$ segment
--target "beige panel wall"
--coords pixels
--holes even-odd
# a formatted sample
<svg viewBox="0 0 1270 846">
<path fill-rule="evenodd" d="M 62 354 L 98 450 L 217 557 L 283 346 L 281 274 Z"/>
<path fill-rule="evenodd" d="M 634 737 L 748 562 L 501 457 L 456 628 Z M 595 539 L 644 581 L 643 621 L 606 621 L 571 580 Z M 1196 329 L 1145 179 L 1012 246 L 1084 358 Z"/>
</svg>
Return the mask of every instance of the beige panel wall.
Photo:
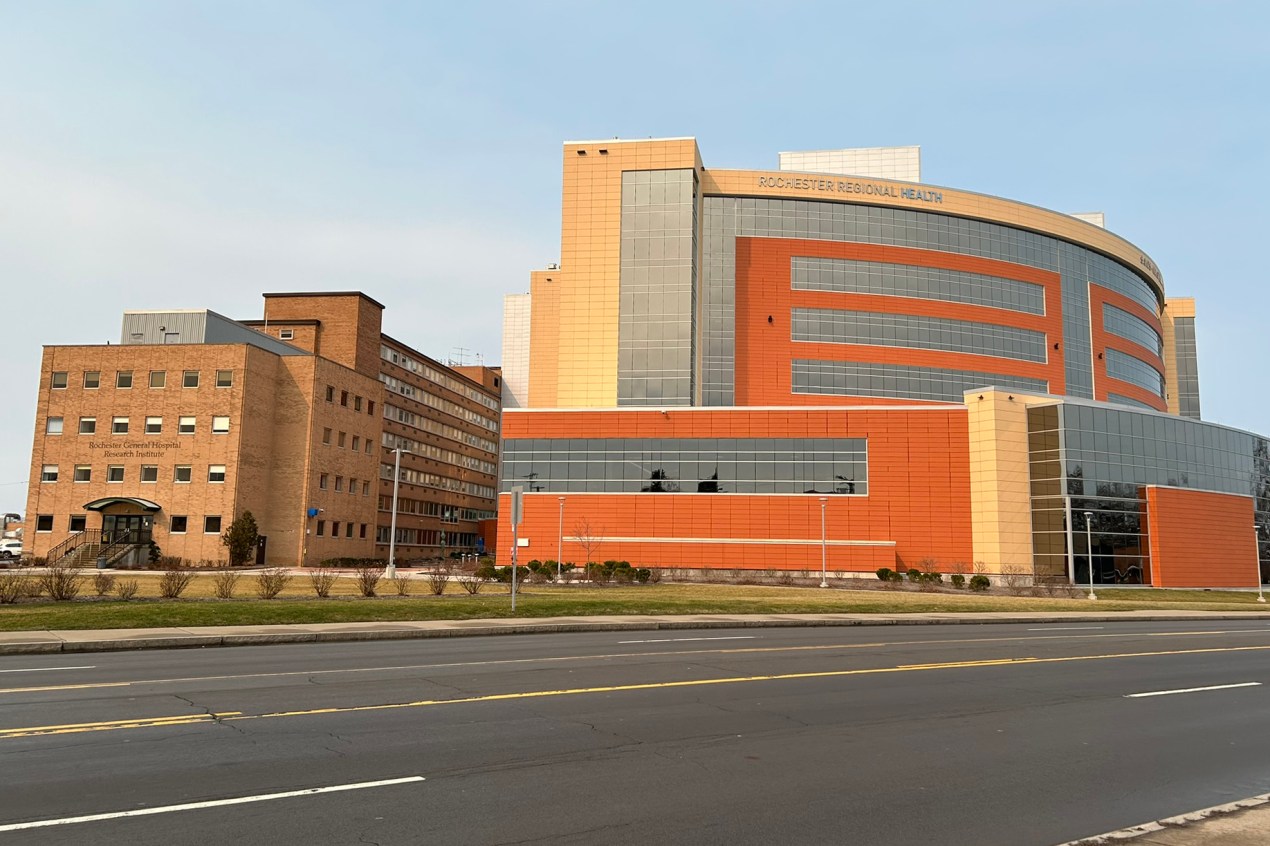
<svg viewBox="0 0 1270 846">
<path fill-rule="evenodd" d="M 561 272 L 556 274 L 559 291 L 558 349 L 555 386 L 534 384 L 545 364 L 531 365 L 531 407 L 612 407 L 616 405 L 617 373 L 619 278 L 622 171 L 633 170 L 700 168 L 700 158 L 694 138 L 635 141 L 599 141 L 566 144 L 564 148 L 562 214 Z M 532 346 L 535 358 L 550 354 L 539 346 L 540 338 L 551 331 L 551 325 L 540 323 L 536 288 L 531 288 L 535 299 L 531 318 Z"/>
<path fill-rule="evenodd" d="M 1178 394 L 1178 373 L 1176 349 L 1175 319 L 1181 317 L 1195 318 L 1195 298 L 1171 297 L 1166 299 L 1165 306 L 1161 314 L 1162 335 L 1164 347 L 1165 374 L 1168 412 L 1172 414 L 1180 414 L 1180 402 Z"/>
<path fill-rule="evenodd" d="M 530 343 L 528 392 L 525 407 L 556 407 L 558 378 L 560 318 L 560 290 L 564 275 L 562 270 L 531 271 L 530 292 Z"/>
<path fill-rule="evenodd" d="M 985 563 L 989 576 L 1014 571 L 1033 576 L 1027 422 L 1026 407 L 1048 400 L 1004 391 L 968 392 L 965 400 L 968 409 L 972 532 L 975 561 Z"/>
</svg>

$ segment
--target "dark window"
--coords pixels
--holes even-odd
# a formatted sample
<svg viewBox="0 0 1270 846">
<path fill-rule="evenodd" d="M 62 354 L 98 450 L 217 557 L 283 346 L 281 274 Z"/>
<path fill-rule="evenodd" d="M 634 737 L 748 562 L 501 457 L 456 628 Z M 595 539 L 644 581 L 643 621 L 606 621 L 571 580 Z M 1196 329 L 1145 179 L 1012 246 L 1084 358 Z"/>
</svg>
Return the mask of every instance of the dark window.
<svg viewBox="0 0 1270 846">
<path fill-rule="evenodd" d="M 83 387 L 87 389 L 94 389 L 99 388 L 100 382 L 100 371 L 85 371 L 83 375 Z"/>
<path fill-rule="evenodd" d="M 216 387 L 220 388 L 225 387 L 232 387 L 233 383 L 233 370 L 216 370 Z"/>
<path fill-rule="evenodd" d="M 325 532 L 325 520 L 318 520 L 316 526 L 316 536 L 324 536 Z"/>
<path fill-rule="evenodd" d="M 340 404 L 346 407 L 348 404 L 348 396 L 349 396 L 347 391 L 341 391 L 341 395 Z"/>
<path fill-rule="evenodd" d="M 94 434 L 96 430 L 96 419 L 93 417 L 81 417 L 79 424 L 79 434 Z"/>
<path fill-rule="evenodd" d="M 360 412 L 363 406 L 363 398 L 360 396 L 354 396 L 354 410 Z"/>
<path fill-rule="evenodd" d="M 332 428 L 323 428 L 322 443 L 328 446 L 331 442 L 332 432 Z"/>
<path fill-rule="evenodd" d="M 149 375 L 149 386 L 152 388 L 161 388 L 165 387 L 166 381 L 166 371 L 151 371 Z"/>
<path fill-rule="evenodd" d="M 204 534 L 219 534 L 221 531 L 221 516 L 217 515 L 205 515 L 204 528 Z"/>
<path fill-rule="evenodd" d="M 375 410 L 375 404 L 373 400 L 368 400 L 368 414 L 373 415 Z"/>
<path fill-rule="evenodd" d="M 36 530 L 38 532 L 51 532 L 53 529 L 53 515 L 37 515 Z"/>
<path fill-rule="evenodd" d="M 290 329 L 281 329 L 279 335 L 280 339 L 285 340 L 292 340 L 294 337 L 294 330 Z"/>
<path fill-rule="evenodd" d="M 80 532 L 86 530 L 86 515 L 71 515 L 69 519 L 69 532 Z"/>
<path fill-rule="evenodd" d="M 362 523 L 364 524 L 360 524 L 360 528 L 359 537 L 364 540 L 367 536 L 367 524 Z"/>
<path fill-rule="evenodd" d="M 197 388 L 199 385 L 199 371 L 183 371 L 183 387 L 188 388 Z"/>
<path fill-rule="evenodd" d="M 354 526 L 352 522 L 347 522 L 345 528 L 345 537 L 352 539 L 353 535 Z"/>
<path fill-rule="evenodd" d="M 184 533 L 187 531 L 188 519 L 187 515 L 173 515 L 170 519 L 170 533 Z"/>
<path fill-rule="evenodd" d="M 122 389 L 127 389 L 132 387 L 133 383 L 133 376 L 132 371 L 117 371 L 116 376 L 116 387 Z"/>
<path fill-rule="evenodd" d="M 332 521 L 332 526 L 331 537 L 339 537 L 340 529 L 340 521 Z"/>
<path fill-rule="evenodd" d="M 67 387 L 68 379 L 68 373 L 65 371 L 52 372 L 51 379 L 51 388 L 56 389 L 64 389 Z"/>
<path fill-rule="evenodd" d="M 326 402 L 333 402 L 334 398 L 334 390 L 335 390 L 333 386 L 326 386 L 325 398 Z"/>
</svg>

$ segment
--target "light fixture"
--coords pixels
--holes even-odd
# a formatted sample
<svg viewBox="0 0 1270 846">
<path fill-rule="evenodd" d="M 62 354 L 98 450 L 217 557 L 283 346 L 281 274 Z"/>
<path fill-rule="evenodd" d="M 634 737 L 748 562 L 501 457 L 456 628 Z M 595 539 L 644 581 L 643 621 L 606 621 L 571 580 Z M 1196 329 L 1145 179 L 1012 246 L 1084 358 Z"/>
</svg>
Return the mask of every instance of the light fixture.
<svg viewBox="0 0 1270 846">
<path fill-rule="evenodd" d="M 774 321 L 773 316 L 769 315 L 767 318 L 767 322 L 771 325 Z"/>
</svg>

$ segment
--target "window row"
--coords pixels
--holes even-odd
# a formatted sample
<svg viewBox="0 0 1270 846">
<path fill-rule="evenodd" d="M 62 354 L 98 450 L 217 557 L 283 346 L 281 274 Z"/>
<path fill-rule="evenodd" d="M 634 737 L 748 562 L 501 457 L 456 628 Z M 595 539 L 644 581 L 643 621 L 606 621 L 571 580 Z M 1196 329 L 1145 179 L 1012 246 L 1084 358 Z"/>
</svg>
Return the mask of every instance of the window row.
<svg viewBox="0 0 1270 846">
<path fill-rule="evenodd" d="M 1158 355 L 1163 354 L 1163 345 L 1161 335 L 1146 322 L 1134 315 L 1108 303 L 1103 303 L 1103 328 L 1110 333 L 1134 342 Z"/>
<path fill-rule="evenodd" d="M 134 370 L 121 370 L 114 373 L 115 388 L 126 389 L 132 388 L 134 384 Z M 186 388 L 199 388 L 201 380 L 201 372 L 197 370 L 181 370 L 181 387 Z M 81 371 L 81 386 L 86 389 L 98 389 L 101 384 L 101 371 Z M 148 387 L 153 388 L 163 388 L 167 386 L 167 371 L 161 370 L 148 371 Z M 233 370 L 215 370 L 214 385 L 219 388 L 228 388 L 233 386 Z M 69 382 L 69 371 L 52 371 L 50 385 L 54 389 L 67 389 Z"/>
<path fill-rule="evenodd" d="M 400 478 L 401 483 L 438 488 L 479 497 L 492 498 L 497 494 L 492 486 L 475 484 L 448 477 L 404 467 L 400 467 Z M 391 480 L 393 476 L 393 464 L 381 464 L 381 478 Z"/>
<path fill-rule="evenodd" d="M 794 393 L 848 396 L 874 396 L 952 402 L 962 402 L 966 391 L 992 386 L 1029 392 L 1048 393 L 1048 384 L 1046 380 L 1003 374 L 909 366 L 865 363 L 805 360 L 795 360 L 792 364 L 792 388 Z"/>
<path fill-rule="evenodd" d="M 410 399 L 458 418 L 496 432 L 499 427 L 498 420 L 487 416 L 450 400 L 446 399 L 387 375 L 380 373 L 380 380 L 389 391 Z"/>
<path fill-rule="evenodd" d="M 364 452 L 369 455 L 373 453 L 373 439 L 368 436 L 364 437 L 356 434 L 351 436 L 351 447 L 349 434 L 343 431 L 334 432 L 330 427 L 324 427 L 322 437 L 322 444 L 329 446 L 334 445 L 341 449 L 350 448 L 355 452 Z"/>
<path fill-rule="evenodd" d="M 822 309 L 795 308 L 792 314 L 792 341 L 870 345 L 967 353 L 1043 363 L 1047 361 L 1047 344 L 1044 332 L 986 323 L 913 315 Z"/>
<path fill-rule="evenodd" d="M 75 464 L 72 471 L 72 481 L 79 483 L 87 483 L 93 481 L 93 466 L 89 464 Z M 160 465 L 141 465 L 139 469 L 139 481 L 143 483 L 158 483 L 160 475 Z M 193 465 L 175 465 L 173 468 L 172 481 L 176 483 L 191 483 L 193 479 Z M 121 483 L 126 481 L 127 469 L 125 465 L 107 465 L 105 480 L 110 483 Z M 224 483 L 226 479 L 226 465 L 210 464 L 207 468 L 207 482 L 212 483 Z M 60 466 L 55 464 L 44 464 L 41 470 L 41 483 L 57 483 L 60 477 Z"/>
<path fill-rule="evenodd" d="M 162 434 L 164 430 L 164 418 L 160 416 L 148 416 L 144 418 L 143 433 L 149 435 Z M 230 430 L 230 417 L 226 415 L 212 415 L 209 431 L 214 434 L 227 434 Z M 197 416 L 179 416 L 177 422 L 177 433 L 184 435 L 196 434 L 197 429 Z M 131 433 L 131 422 L 128 416 L 116 416 L 111 418 L 110 433 L 116 435 Z M 98 421 L 96 417 L 79 417 L 78 434 L 89 435 L 97 433 Z M 64 418 L 59 416 L 46 417 L 46 435 L 62 434 L 64 430 Z"/>
<path fill-rule="evenodd" d="M 399 448 L 408 453 L 447 463 L 491 475 L 496 474 L 497 468 L 495 463 L 471 456 L 383 431 L 381 439 L 382 445 L 390 450 Z"/>
<path fill-rule="evenodd" d="M 385 419 L 404 424 L 419 430 L 442 436 L 466 445 L 478 447 L 490 453 L 497 453 L 498 448 L 496 442 L 464 431 L 458 428 L 392 405 L 385 405 Z"/>
<path fill-rule="evenodd" d="M 359 395 L 351 395 L 353 411 L 362 412 L 364 407 L 368 415 L 373 416 L 375 412 L 375 401 L 366 399 Z M 331 385 L 327 385 L 325 389 L 325 402 L 333 404 L 337 401 L 337 389 Z M 338 401 L 341 406 L 350 407 L 350 393 L 346 390 L 338 390 Z"/>
<path fill-rule="evenodd" d="M 455 549 L 474 548 L 477 543 L 477 534 L 469 532 L 458 532 L 442 530 L 397 527 L 395 543 L 398 546 L 429 546 Z M 390 526 L 378 526 L 376 530 L 376 542 L 380 544 L 389 544 L 391 536 Z"/>
<path fill-rule="evenodd" d="M 478 402 L 493 411 L 498 411 L 502 408 L 500 402 L 471 387 L 458 379 L 448 375 L 435 368 L 417 361 L 404 353 L 392 349 L 385 345 L 381 345 L 381 360 L 387 361 L 452 391 L 466 396 L 470 399 Z"/>
<path fill-rule="evenodd" d="M 356 478 L 349 478 L 346 485 L 345 477 L 341 475 L 335 475 L 333 488 L 335 493 L 342 493 L 346 492 L 351 495 L 358 495 L 359 489 L 362 496 L 370 496 L 370 481 L 360 480 Z M 331 490 L 331 474 L 321 473 L 318 478 L 318 486 L 320 490 Z"/>
<path fill-rule="evenodd" d="M 337 538 L 343 537 L 350 539 L 354 537 L 355 524 L 351 521 L 343 522 L 337 520 L 329 522 L 329 534 L 328 532 L 328 520 L 316 520 L 315 536 Z M 362 522 L 358 530 L 358 537 L 364 540 L 367 536 L 368 526 Z"/>
<path fill-rule="evenodd" d="M 1112 349 L 1107 349 L 1105 353 L 1107 373 L 1110 377 L 1135 385 L 1163 398 L 1164 392 L 1164 379 L 1158 370 L 1150 364 L 1134 356 Z"/>
<path fill-rule="evenodd" d="M 460 521 L 478 521 L 495 518 L 496 514 L 494 510 L 468 508 L 431 501 L 417 500 L 405 497 L 398 497 L 397 508 L 398 515 L 417 515 L 440 518 L 443 523 L 456 523 Z M 392 497 L 388 495 L 380 495 L 378 499 L 378 511 L 392 513 Z"/>
<path fill-rule="evenodd" d="M 169 534 L 186 534 L 189 530 L 189 515 L 170 515 L 169 520 Z M 222 529 L 222 517 L 218 515 L 204 515 L 203 520 L 203 533 L 220 535 Z M 48 514 L 38 514 L 36 518 L 36 532 L 41 533 L 48 533 L 54 531 L 55 525 L 54 515 Z M 70 534 L 86 530 L 87 517 L 83 514 L 69 514 L 67 530 Z"/>
</svg>

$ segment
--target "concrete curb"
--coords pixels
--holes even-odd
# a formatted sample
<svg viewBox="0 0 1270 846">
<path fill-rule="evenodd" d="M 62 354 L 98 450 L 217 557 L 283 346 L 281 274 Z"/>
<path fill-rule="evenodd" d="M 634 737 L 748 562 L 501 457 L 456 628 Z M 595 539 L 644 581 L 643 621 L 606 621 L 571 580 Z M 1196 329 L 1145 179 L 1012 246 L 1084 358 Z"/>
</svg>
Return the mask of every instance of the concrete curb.
<svg viewBox="0 0 1270 846">
<path fill-rule="evenodd" d="M 1196 826 L 1212 818 L 1233 814 L 1270 804 L 1270 794 L 1263 794 L 1246 799 L 1211 807 L 1188 813 L 1065 843 L 1058 846 L 1102 846 L 1106 844 L 1130 841 L 1149 835 L 1174 829 Z"/>
<path fill-rule="evenodd" d="M 404 628 L 399 623 L 380 628 L 295 631 L 293 626 L 278 626 L 282 631 L 247 631 L 229 634 L 160 634 L 162 629 L 127 637 L 111 637 L 109 630 L 98 631 L 98 639 L 66 640 L 59 638 L 0 642 L 0 655 L 92 652 L 327 642 L 342 642 L 585 632 L 760 628 L 1020 624 L 1048 625 L 1060 623 L 1227 621 L 1270 618 L 1258 611 L 1241 614 L 1174 614 L 1053 616 L 1049 615 L 956 616 L 796 617 L 792 616 L 721 619 L 717 616 L 649 619 L 636 617 L 622 620 L 563 620 L 559 622 L 505 623 L 488 620 L 462 626 L 463 621 L 443 621 Z"/>
</svg>

